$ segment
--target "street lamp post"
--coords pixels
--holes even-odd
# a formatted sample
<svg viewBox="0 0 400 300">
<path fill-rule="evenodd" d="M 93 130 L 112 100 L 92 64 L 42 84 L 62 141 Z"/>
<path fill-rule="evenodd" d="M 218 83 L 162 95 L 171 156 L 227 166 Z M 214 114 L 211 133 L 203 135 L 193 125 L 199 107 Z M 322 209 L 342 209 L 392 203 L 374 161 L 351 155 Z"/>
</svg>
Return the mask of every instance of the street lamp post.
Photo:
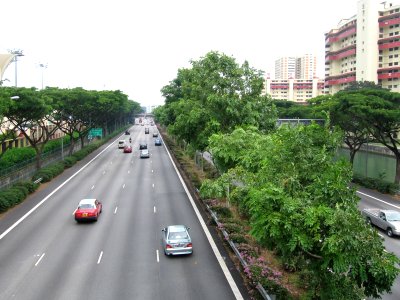
<svg viewBox="0 0 400 300">
<path fill-rule="evenodd" d="M 44 69 L 48 68 L 47 67 L 47 64 L 40 63 L 39 66 L 42 70 L 41 75 L 41 88 L 43 91 L 44 83 L 43 85 L 44 79 L 43 81 L 44 75 Z"/>
<path fill-rule="evenodd" d="M 15 63 L 15 87 L 17 87 L 17 65 L 18 57 L 20 56 L 24 56 L 23 51 L 19 49 L 12 49 L 14 50 L 9 50 L 10 55 L 11 54 L 14 54 L 14 60 L 13 60 Z"/>
</svg>

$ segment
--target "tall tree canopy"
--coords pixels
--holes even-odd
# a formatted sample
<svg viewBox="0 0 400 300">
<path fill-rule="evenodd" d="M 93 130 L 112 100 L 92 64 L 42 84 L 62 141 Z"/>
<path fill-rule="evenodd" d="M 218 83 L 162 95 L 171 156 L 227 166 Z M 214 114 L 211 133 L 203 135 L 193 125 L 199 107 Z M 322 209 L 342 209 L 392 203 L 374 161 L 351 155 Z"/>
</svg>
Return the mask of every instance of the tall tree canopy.
<svg viewBox="0 0 400 300">
<path fill-rule="evenodd" d="M 157 119 L 167 125 L 170 132 L 179 138 L 191 144 L 195 149 L 204 150 L 208 144 L 208 138 L 215 132 L 229 132 L 239 125 L 252 125 L 263 131 L 268 131 L 275 127 L 276 111 L 269 97 L 261 95 L 263 84 L 262 72 L 249 67 L 248 61 L 239 66 L 234 58 L 215 52 L 208 52 L 206 56 L 197 61 L 191 61 L 192 69 L 179 69 L 177 78 L 170 82 L 170 84 L 162 88 L 163 95 L 166 99 L 165 105 L 155 111 Z"/>
</svg>

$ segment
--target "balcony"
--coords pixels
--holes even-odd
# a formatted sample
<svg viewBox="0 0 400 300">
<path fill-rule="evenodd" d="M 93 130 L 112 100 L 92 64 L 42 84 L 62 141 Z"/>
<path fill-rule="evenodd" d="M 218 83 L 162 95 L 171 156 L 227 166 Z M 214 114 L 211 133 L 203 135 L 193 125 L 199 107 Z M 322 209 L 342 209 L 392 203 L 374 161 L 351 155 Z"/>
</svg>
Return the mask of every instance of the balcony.
<svg viewBox="0 0 400 300">
<path fill-rule="evenodd" d="M 336 42 L 347 37 L 352 35 L 356 33 L 356 24 L 355 24 L 350 27 L 344 29 L 332 34 L 328 34 L 326 37 L 325 42 L 326 45 L 332 43 Z"/>
<path fill-rule="evenodd" d="M 329 86 L 336 85 L 353 82 L 356 81 L 356 77 L 355 72 L 350 72 L 348 73 L 342 74 L 334 76 L 329 76 L 325 78 L 325 86 L 327 87 Z"/>
<path fill-rule="evenodd" d="M 379 44 L 379 50 L 382 50 L 391 48 L 400 47 L 400 41 L 394 41 L 392 42 Z"/>
<path fill-rule="evenodd" d="M 328 52 L 325 56 L 325 62 L 337 60 L 356 54 L 356 45 L 351 45 L 349 46 L 344 48 L 338 51 L 332 52 Z"/>
<path fill-rule="evenodd" d="M 396 78 L 400 78 L 400 66 L 393 66 L 395 67 L 391 67 L 378 69 L 377 74 L 378 72 L 378 79 L 385 79 Z"/>
</svg>

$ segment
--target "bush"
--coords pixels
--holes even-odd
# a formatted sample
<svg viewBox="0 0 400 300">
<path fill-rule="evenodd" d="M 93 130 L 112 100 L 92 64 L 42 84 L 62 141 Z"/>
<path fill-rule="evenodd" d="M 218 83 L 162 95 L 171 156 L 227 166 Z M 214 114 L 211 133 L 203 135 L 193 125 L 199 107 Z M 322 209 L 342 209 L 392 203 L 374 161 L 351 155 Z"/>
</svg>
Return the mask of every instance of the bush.
<svg viewBox="0 0 400 300">
<path fill-rule="evenodd" d="M 11 206 L 8 200 L 5 196 L 4 197 L 0 191 L 0 213 L 2 213 L 8 210 Z"/>
<path fill-rule="evenodd" d="M 210 208 L 216 213 L 218 217 L 232 217 L 232 213 L 228 207 L 217 205 L 213 206 Z"/>
<path fill-rule="evenodd" d="M 8 149 L 1 158 L 0 161 L 0 169 L 3 170 L 14 166 L 22 163 L 26 161 L 31 160 L 35 158 L 35 151 L 33 148 L 29 147 L 25 147 L 23 148 L 16 148 Z"/>
<path fill-rule="evenodd" d="M 392 195 L 397 193 L 400 188 L 398 184 L 394 183 L 387 182 L 382 179 L 376 178 L 366 177 L 358 174 L 354 174 L 353 178 L 353 182 L 367 188 L 373 189 L 377 190 L 382 193 L 392 194 Z"/>
<path fill-rule="evenodd" d="M 26 181 L 22 182 L 19 182 L 14 185 L 16 187 L 23 187 L 27 189 L 29 194 L 32 193 L 38 188 L 39 184 L 36 184 L 30 181 Z"/>
<path fill-rule="evenodd" d="M 228 234 L 242 234 L 244 231 L 243 227 L 237 224 L 233 223 L 223 223 L 223 227 Z"/>
<path fill-rule="evenodd" d="M 246 237 L 242 234 L 236 233 L 231 233 L 233 234 L 229 234 L 229 237 L 231 241 L 238 244 L 242 243 L 246 243 L 247 241 Z"/>
<path fill-rule="evenodd" d="M 6 194 L 10 193 L 11 195 L 9 198 L 9 200 L 14 199 L 12 200 L 14 205 L 20 203 L 25 199 L 28 194 L 28 190 L 26 188 L 20 187 L 12 187 L 5 192 Z"/>
<path fill-rule="evenodd" d="M 64 166 L 65 168 L 69 168 L 73 166 L 77 161 L 77 158 L 74 156 L 69 156 L 64 159 Z"/>
<path fill-rule="evenodd" d="M 50 181 L 50 180 L 63 172 L 64 168 L 64 163 L 62 162 L 57 162 L 59 163 L 55 163 L 43 168 L 36 172 L 32 178 L 32 181 L 35 181 L 41 178 L 42 178 L 41 182 L 46 182 Z"/>
</svg>

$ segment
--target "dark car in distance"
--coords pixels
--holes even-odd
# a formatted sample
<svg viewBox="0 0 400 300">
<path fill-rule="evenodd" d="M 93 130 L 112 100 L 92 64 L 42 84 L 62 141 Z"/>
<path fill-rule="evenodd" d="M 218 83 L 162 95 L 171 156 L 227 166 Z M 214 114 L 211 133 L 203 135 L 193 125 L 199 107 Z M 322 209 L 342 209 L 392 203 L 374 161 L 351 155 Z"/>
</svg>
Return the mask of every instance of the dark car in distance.
<svg viewBox="0 0 400 300">
<path fill-rule="evenodd" d="M 162 144 L 161 139 L 160 138 L 156 138 L 155 141 L 155 146 L 161 146 Z"/>
<path fill-rule="evenodd" d="M 146 127 L 145 130 L 145 134 L 149 134 L 149 128 Z"/>
<path fill-rule="evenodd" d="M 140 143 L 139 146 L 139 150 L 147 149 L 147 144 L 145 143 Z"/>
</svg>

